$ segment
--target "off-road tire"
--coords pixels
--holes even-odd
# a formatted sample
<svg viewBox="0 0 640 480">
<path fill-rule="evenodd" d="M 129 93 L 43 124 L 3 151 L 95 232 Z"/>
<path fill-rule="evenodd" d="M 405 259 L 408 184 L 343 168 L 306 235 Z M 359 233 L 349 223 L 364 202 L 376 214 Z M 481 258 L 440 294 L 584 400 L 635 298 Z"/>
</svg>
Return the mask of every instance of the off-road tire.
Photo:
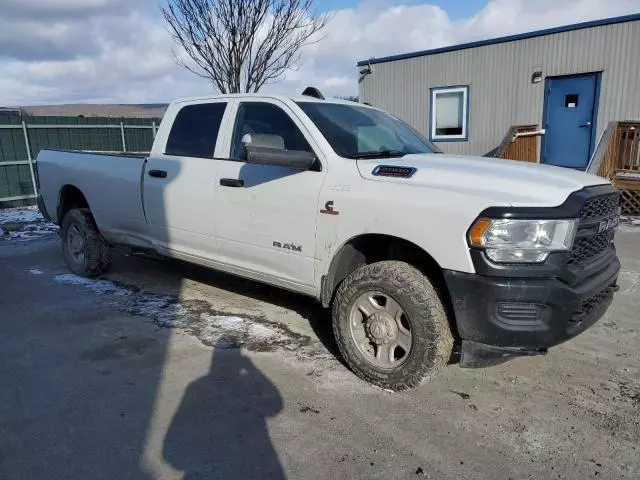
<svg viewBox="0 0 640 480">
<path fill-rule="evenodd" d="M 361 267 L 350 274 L 340 285 L 335 296 L 332 309 L 333 329 L 337 344 L 344 359 L 351 369 L 361 378 L 380 387 L 397 391 L 415 387 L 424 381 L 434 378 L 448 363 L 453 345 L 453 340 L 444 306 L 432 284 L 420 271 L 406 263 L 397 261 L 383 261 Z M 349 330 L 350 312 L 354 303 L 359 296 L 370 290 L 379 291 L 391 297 L 399 303 L 410 323 L 413 340 L 409 355 L 400 366 L 393 369 L 381 369 L 370 363 L 358 349 Z"/>
<path fill-rule="evenodd" d="M 106 272 L 110 266 L 111 260 L 111 248 L 99 231 L 89 209 L 83 208 L 69 210 L 65 215 L 61 227 L 62 247 L 65 259 L 69 269 L 75 274 L 87 277 L 96 277 Z M 69 229 L 74 225 L 76 225 L 85 238 L 84 260 L 77 262 L 69 250 L 67 240 Z"/>
</svg>

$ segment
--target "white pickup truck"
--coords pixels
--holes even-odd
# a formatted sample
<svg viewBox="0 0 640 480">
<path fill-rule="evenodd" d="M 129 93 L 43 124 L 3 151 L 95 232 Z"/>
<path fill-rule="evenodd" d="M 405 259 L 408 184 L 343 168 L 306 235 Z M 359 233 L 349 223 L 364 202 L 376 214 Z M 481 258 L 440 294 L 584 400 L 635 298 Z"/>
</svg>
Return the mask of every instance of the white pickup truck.
<svg viewBox="0 0 640 480">
<path fill-rule="evenodd" d="M 168 107 L 149 157 L 102 155 L 45 150 L 37 158 L 41 213 L 61 226 L 62 248 L 70 269 L 79 275 L 98 276 L 109 268 L 111 245 L 124 244 L 206 266 L 315 297 L 323 306 L 332 308 L 333 331 L 343 357 L 357 375 L 377 385 L 396 390 L 414 386 L 438 373 L 450 360 L 453 348 L 458 345 L 463 368 L 491 365 L 519 355 L 537 355 L 585 330 L 601 317 L 612 301 L 620 266 L 613 242 L 619 214 L 619 193 L 604 179 L 572 170 L 513 161 L 445 155 L 399 119 L 370 106 L 324 98 L 315 91 L 294 98 L 271 95 L 228 95 L 176 101 Z"/>
</svg>

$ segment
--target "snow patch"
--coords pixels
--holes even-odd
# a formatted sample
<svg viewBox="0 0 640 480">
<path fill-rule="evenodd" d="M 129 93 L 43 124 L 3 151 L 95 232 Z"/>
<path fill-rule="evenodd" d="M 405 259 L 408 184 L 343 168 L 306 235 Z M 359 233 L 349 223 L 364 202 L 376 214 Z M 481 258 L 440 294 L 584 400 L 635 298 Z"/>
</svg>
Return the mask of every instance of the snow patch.
<svg viewBox="0 0 640 480">
<path fill-rule="evenodd" d="M 81 286 L 102 297 L 108 302 L 112 302 L 114 307 L 131 315 L 149 318 L 160 327 L 183 329 L 197 336 L 204 344 L 224 348 L 244 348 L 260 351 L 272 351 L 280 347 L 293 351 L 299 351 L 308 339 L 291 333 L 285 328 L 261 318 L 243 318 L 233 315 L 226 315 L 216 310 L 208 302 L 192 299 L 184 299 L 164 294 L 140 291 L 134 288 L 122 287 L 107 280 L 92 280 L 72 274 L 60 274 L 53 277 L 54 281 L 60 284 Z"/>
<path fill-rule="evenodd" d="M 275 338 L 283 336 L 278 332 L 272 329 L 260 324 L 251 324 L 248 332 L 251 337 L 263 339 Z"/>
<path fill-rule="evenodd" d="M 28 240 L 41 238 L 57 232 L 59 228 L 55 225 L 50 223 L 41 223 L 37 224 L 28 224 L 20 226 L 18 230 L 10 231 L 4 236 L 11 240 Z"/>
<path fill-rule="evenodd" d="M 20 207 L 18 208 L 0 209 L 0 224 L 13 223 L 26 223 L 40 221 L 44 220 L 37 208 L 38 207 Z"/>
<path fill-rule="evenodd" d="M 636 296 L 640 288 L 640 272 L 621 271 L 619 276 L 619 280 L 618 282 L 621 286 L 620 295 L 631 295 Z"/>
<path fill-rule="evenodd" d="M 42 271 L 36 268 L 30 268 L 29 271 L 30 274 L 35 275 L 42 275 L 43 273 Z"/>
<path fill-rule="evenodd" d="M 130 295 L 130 291 L 126 289 L 117 286 L 111 282 L 104 280 L 94 280 L 82 277 L 72 274 L 61 274 L 53 277 L 57 283 L 72 285 L 82 285 L 94 293 L 101 295 L 106 294 L 114 294 L 120 296 Z"/>
<path fill-rule="evenodd" d="M 235 316 L 213 315 L 203 313 L 200 317 L 203 322 L 203 327 L 200 335 L 207 337 L 214 337 L 221 334 L 234 334 L 240 339 L 246 342 L 285 342 L 290 339 L 280 331 L 277 327 L 271 328 L 262 324 L 256 323 L 252 320 L 248 320 Z"/>
<path fill-rule="evenodd" d="M 640 216 L 621 216 L 620 219 L 621 222 L 619 228 L 623 231 L 632 232 L 636 232 L 640 231 Z"/>
<path fill-rule="evenodd" d="M 233 316 L 223 316 L 217 315 L 213 316 L 209 315 L 203 315 L 202 317 L 207 320 L 213 325 L 230 331 L 236 331 L 241 332 L 247 329 L 247 322 L 241 318 Z"/>
<path fill-rule="evenodd" d="M 137 293 L 131 297 L 131 304 L 127 307 L 127 311 L 132 314 L 150 318 L 158 325 L 162 327 L 172 328 L 183 327 L 186 325 L 186 317 L 188 313 L 187 309 L 178 301 L 170 296 L 150 293 Z"/>
<path fill-rule="evenodd" d="M 23 207 L 0 210 L 0 238 L 11 240 L 30 240 L 45 237 L 57 232 L 58 228 L 55 224 L 46 221 L 35 207 Z"/>
</svg>

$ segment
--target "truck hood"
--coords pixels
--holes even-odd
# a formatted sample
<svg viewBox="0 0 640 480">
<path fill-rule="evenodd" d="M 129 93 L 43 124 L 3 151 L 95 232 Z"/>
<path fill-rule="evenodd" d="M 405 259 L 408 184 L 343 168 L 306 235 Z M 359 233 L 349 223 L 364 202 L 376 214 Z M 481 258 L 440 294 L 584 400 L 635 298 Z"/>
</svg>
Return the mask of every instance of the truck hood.
<svg viewBox="0 0 640 480">
<path fill-rule="evenodd" d="M 556 206 L 564 202 L 569 194 L 588 186 L 606 184 L 607 180 L 600 177 L 565 168 L 508 160 L 483 157 L 461 156 L 442 154 L 413 154 L 398 158 L 357 160 L 357 166 L 362 177 L 372 181 L 402 183 L 412 186 L 461 192 L 491 200 L 495 205 L 532 206 Z M 413 167 L 417 171 L 409 178 L 388 177 L 372 174 L 376 167 L 382 165 L 397 167 Z"/>
</svg>

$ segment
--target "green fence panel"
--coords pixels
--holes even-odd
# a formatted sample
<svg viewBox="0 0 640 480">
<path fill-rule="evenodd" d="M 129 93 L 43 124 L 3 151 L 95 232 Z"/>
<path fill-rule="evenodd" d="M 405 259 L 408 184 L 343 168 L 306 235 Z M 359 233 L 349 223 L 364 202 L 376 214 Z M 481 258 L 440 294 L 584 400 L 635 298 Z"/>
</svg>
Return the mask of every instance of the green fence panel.
<svg viewBox="0 0 640 480">
<path fill-rule="evenodd" d="M 123 152 L 122 124 L 124 128 L 124 139 L 127 152 L 149 152 L 153 143 L 154 135 L 154 123 L 156 130 L 160 123 L 161 118 L 115 118 L 93 117 L 64 117 L 7 115 L 0 114 L 0 207 L 24 203 L 24 199 L 15 197 L 32 197 L 34 193 L 28 161 L 29 157 L 22 126 L 23 120 L 26 124 L 30 150 L 34 162 L 41 149 L 55 149 L 102 152 Z M 27 202 L 33 202 L 33 198 L 27 198 Z M 145 128 L 126 128 L 134 126 Z"/>
<path fill-rule="evenodd" d="M 29 167 L 28 165 L 7 165 L 0 168 L 0 198 L 29 195 L 33 193 L 32 184 Z"/>
</svg>

